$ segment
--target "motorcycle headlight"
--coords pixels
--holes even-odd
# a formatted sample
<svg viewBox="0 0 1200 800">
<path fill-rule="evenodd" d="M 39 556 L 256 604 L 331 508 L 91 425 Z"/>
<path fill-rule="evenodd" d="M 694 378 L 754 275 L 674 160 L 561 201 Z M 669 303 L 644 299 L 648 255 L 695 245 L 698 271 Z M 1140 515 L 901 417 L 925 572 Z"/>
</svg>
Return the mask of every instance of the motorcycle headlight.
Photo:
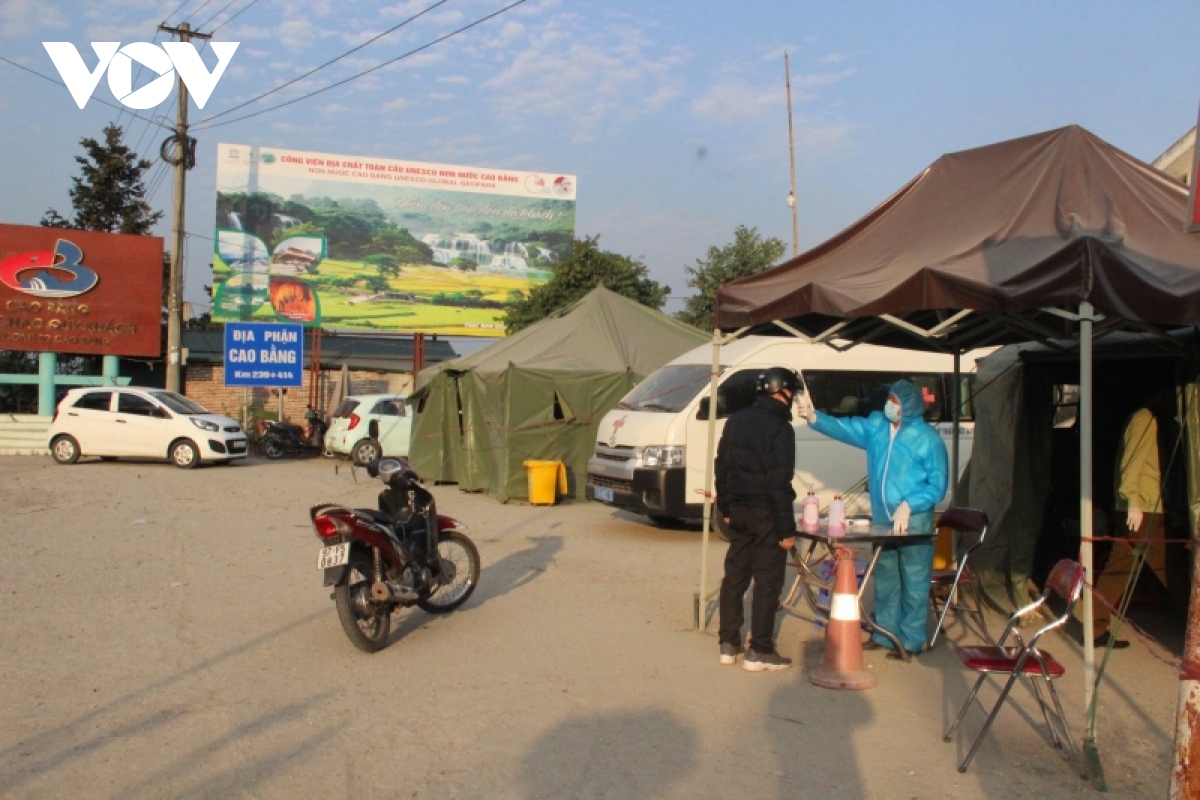
<svg viewBox="0 0 1200 800">
<path fill-rule="evenodd" d="M 683 466 L 685 450 L 684 446 L 648 446 L 641 449 L 641 458 L 643 466 L 650 467 L 658 466 L 669 467 Z"/>
<path fill-rule="evenodd" d="M 190 418 L 192 424 L 201 429 L 212 432 L 217 432 L 221 429 L 218 425 L 210 421 L 192 417 L 194 418 Z"/>
</svg>

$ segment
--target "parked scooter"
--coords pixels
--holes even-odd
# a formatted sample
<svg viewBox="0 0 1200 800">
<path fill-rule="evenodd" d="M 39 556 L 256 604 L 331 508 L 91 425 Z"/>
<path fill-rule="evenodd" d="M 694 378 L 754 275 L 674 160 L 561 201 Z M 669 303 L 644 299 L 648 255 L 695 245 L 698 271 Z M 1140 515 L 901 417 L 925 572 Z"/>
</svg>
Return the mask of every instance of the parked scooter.
<svg viewBox="0 0 1200 800">
<path fill-rule="evenodd" d="M 270 459 L 280 459 L 286 455 L 301 456 L 313 456 L 321 454 L 324 448 L 323 442 L 314 443 L 305 435 L 305 431 L 299 426 L 284 422 L 263 421 L 260 425 L 261 434 L 260 445 L 263 455 Z"/>
<path fill-rule="evenodd" d="M 379 494 L 379 510 L 350 508 L 336 504 L 319 504 L 310 510 L 313 527 L 322 544 L 317 565 L 324 573 L 324 586 L 334 586 L 332 595 L 343 630 L 355 647 L 373 653 L 386 645 L 393 611 L 414 605 L 436 615 L 456 610 L 471 596 L 479 579 L 480 561 L 477 549 L 464 532 L 465 526 L 453 518 L 437 515 L 435 500 L 405 459 L 386 458 L 368 465 L 368 474 L 379 478 L 387 487 Z"/>
</svg>

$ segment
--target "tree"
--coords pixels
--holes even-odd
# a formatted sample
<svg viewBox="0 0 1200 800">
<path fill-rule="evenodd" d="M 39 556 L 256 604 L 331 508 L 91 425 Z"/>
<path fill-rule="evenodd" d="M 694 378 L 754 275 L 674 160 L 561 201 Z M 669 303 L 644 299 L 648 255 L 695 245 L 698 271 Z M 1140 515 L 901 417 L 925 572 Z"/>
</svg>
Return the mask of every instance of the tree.
<svg viewBox="0 0 1200 800">
<path fill-rule="evenodd" d="M 661 308 L 671 289 L 649 279 L 647 266 L 639 260 L 599 249 L 599 236 L 574 240 L 569 257 L 554 266 L 552 276 L 547 283 L 533 287 L 528 293 L 510 292 L 508 309 L 503 318 L 507 333 L 511 334 L 545 318 L 555 311 L 578 300 L 599 285 L 657 310 Z"/>
<path fill-rule="evenodd" d="M 703 330 L 712 330 L 714 323 L 714 316 L 718 289 L 723 284 L 759 273 L 771 267 L 786 251 L 784 242 L 774 237 L 763 239 L 755 228 L 739 226 L 735 230 L 734 242 L 724 247 L 710 247 L 706 259 L 697 259 L 696 266 L 684 268 L 688 275 L 687 285 L 699 292 L 687 299 L 684 309 L 677 314 L 678 319 Z"/>
<path fill-rule="evenodd" d="M 394 276 L 399 276 L 401 270 L 399 261 L 395 256 L 388 254 L 379 254 L 365 257 L 362 263 L 375 267 L 381 277 Z"/>
<path fill-rule="evenodd" d="M 81 166 L 81 175 L 72 179 L 73 185 L 69 192 L 74 212 L 72 220 L 65 219 L 54 208 L 48 208 L 41 222 L 42 226 L 141 235 L 147 235 L 163 215 L 161 211 L 153 211 L 146 200 L 145 174 L 152 162 L 141 158 L 123 143 L 123 129 L 111 122 L 104 130 L 104 144 L 85 137 L 79 141 L 87 156 L 76 156 L 75 160 Z"/>
<path fill-rule="evenodd" d="M 365 287 L 367 291 L 375 293 L 381 293 L 389 291 L 391 287 L 387 279 L 380 275 L 374 275 L 367 277 L 365 283 Z"/>
</svg>

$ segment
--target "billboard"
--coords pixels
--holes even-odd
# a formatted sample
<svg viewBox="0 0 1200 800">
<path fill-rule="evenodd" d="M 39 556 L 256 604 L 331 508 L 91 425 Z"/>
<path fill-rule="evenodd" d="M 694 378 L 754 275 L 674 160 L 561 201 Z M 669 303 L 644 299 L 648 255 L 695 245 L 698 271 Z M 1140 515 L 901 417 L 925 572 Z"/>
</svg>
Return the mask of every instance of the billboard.
<svg viewBox="0 0 1200 800">
<path fill-rule="evenodd" d="M 348 156 L 223 143 L 218 148 L 213 319 L 226 321 L 281 321 L 334 329 L 494 336 L 504 334 L 500 318 L 511 293 L 548 280 L 554 263 L 570 254 L 574 231 L 576 187 L 575 176 Z"/>
<path fill-rule="evenodd" d="M 163 271 L 163 242 L 162 238 L 51 228 L 0 224 L 0 350 L 38 351 L 77 354 L 159 357 L 161 350 Z"/>
<path fill-rule="evenodd" d="M 301 387 L 303 383 L 304 359 L 303 353 L 304 339 L 304 326 L 296 324 L 247 323 L 224 323 L 224 385 L 228 387 Z"/>
</svg>

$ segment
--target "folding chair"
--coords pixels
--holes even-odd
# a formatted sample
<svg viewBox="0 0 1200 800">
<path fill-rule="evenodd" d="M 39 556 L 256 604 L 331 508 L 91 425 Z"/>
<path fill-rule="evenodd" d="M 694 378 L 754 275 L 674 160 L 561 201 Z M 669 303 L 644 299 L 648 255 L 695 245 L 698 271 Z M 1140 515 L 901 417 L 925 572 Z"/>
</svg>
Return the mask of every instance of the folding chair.
<svg viewBox="0 0 1200 800">
<path fill-rule="evenodd" d="M 1079 563 L 1065 559 L 1058 562 L 1050 574 L 1041 597 L 1013 614 L 995 646 L 957 647 L 956 652 L 964 666 L 981 673 L 953 724 L 944 736 L 944 741 L 949 742 L 988 675 L 993 673 L 1007 675 L 1008 679 L 986 721 L 958 769 L 960 773 L 965 772 L 977 749 L 1011 690 L 1018 676 L 1023 675 L 1029 678 L 1055 747 L 1061 750 L 1062 744 L 1051 718 L 1050 710 L 1038 686 L 1039 678 L 1044 681 L 1054 704 L 1055 717 L 1061 727 L 1072 758 L 1078 754 L 1058 696 L 1052 681 L 1065 674 L 1065 668 L 1049 654 L 1038 649 L 1037 644 L 1043 634 L 1061 626 L 1071 617 L 1072 609 L 1080 594 L 1084 583 L 1084 571 Z M 1051 592 L 1065 600 L 1065 609 L 1062 614 L 1036 631 L 1026 644 L 1017 625 L 1022 616 L 1045 604 Z M 1019 647 L 1006 647 L 1005 643 L 1011 633 Z"/>
<path fill-rule="evenodd" d="M 950 507 L 941 516 L 937 526 L 948 528 L 959 534 L 978 533 L 978 540 L 960 557 L 957 569 L 934 569 L 931 575 L 930 600 L 934 613 L 938 614 L 937 622 L 930 637 L 928 647 L 932 648 L 936 642 L 948 611 L 965 612 L 975 618 L 985 639 L 990 638 L 987 631 L 981 584 L 976 573 L 969 565 L 970 555 L 983 544 L 987 531 L 988 523 L 986 514 L 982 510 L 960 507 Z M 964 596 L 964 588 L 970 589 L 970 593 Z M 943 604 L 939 614 L 938 608 L 939 601 Z M 973 604 L 965 602 L 969 597 Z"/>
</svg>

